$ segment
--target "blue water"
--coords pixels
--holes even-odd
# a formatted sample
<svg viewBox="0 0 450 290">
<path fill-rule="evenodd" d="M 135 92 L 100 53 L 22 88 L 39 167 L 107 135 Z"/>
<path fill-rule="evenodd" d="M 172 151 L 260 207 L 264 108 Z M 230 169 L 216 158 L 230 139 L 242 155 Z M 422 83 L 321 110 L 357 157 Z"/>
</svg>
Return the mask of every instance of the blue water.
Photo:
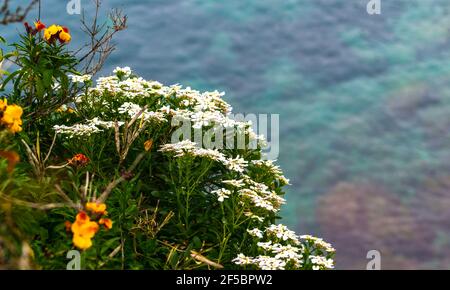
<svg viewBox="0 0 450 290">
<path fill-rule="evenodd" d="M 427 223 L 426 216 L 437 209 L 419 202 L 433 181 L 450 176 L 450 140 L 449 136 L 450 114 L 450 3 L 446 0 L 382 0 L 382 15 L 371 16 L 366 13 L 367 0 L 141 0 L 119 1 L 104 1 L 103 14 L 111 7 L 123 8 L 129 18 L 129 28 L 116 38 L 117 47 L 101 74 L 105 74 L 117 66 L 130 66 L 143 77 L 169 84 L 178 83 L 204 90 L 217 89 L 227 92 L 226 98 L 238 113 L 278 113 L 281 120 L 281 152 L 279 161 L 293 184 L 288 191 L 288 205 L 284 211 L 287 223 L 298 230 L 324 236 L 341 247 L 346 240 L 328 228 L 316 209 L 323 206 L 323 199 L 334 194 L 336 186 L 343 183 L 362 185 L 377 189 L 370 194 L 387 197 L 381 200 L 355 200 L 343 194 L 336 199 L 346 205 L 355 204 L 359 211 L 355 219 L 366 220 L 358 224 L 359 231 L 372 231 L 383 212 L 384 203 L 392 196 L 399 202 L 400 213 L 396 212 L 388 223 L 403 227 L 407 218 L 413 225 Z M 47 23 L 55 22 L 71 27 L 73 34 L 72 48 L 83 43 L 83 35 L 79 29 L 79 16 L 65 13 L 66 0 L 43 0 L 42 20 Z M 390 244 L 376 244 L 397 231 L 386 233 L 370 232 L 368 241 L 356 238 L 353 247 L 361 248 L 360 259 L 344 253 L 344 267 L 360 267 L 368 247 L 386 248 L 388 252 L 395 252 Z M 391 265 L 427 267 L 446 267 L 449 262 L 421 261 L 421 257 L 404 257 L 410 254 L 399 254 L 401 262 L 391 261 Z M 437 227 L 428 248 L 432 251 L 437 243 L 445 248 L 450 244 L 447 228 Z M 11 27 L 1 28 L 0 34 L 12 38 L 17 31 Z M 347 219 L 341 228 L 331 227 L 341 232 L 353 229 Z M 81 1 L 88 14 L 93 12 L 90 0 Z M 406 240 L 413 244 L 421 238 L 412 235 Z"/>
</svg>

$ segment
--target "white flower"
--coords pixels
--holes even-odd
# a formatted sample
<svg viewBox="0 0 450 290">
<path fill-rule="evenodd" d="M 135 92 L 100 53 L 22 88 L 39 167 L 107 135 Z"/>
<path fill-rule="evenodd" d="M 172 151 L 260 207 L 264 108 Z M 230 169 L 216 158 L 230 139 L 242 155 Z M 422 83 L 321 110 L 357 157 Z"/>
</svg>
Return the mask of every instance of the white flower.
<svg viewBox="0 0 450 290">
<path fill-rule="evenodd" d="M 320 249 L 324 250 L 329 253 L 334 253 L 335 251 L 335 250 L 332 246 L 332 245 L 324 241 L 323 239 L 319 238 L 309 235 L 303 235 L 299 237 L 302 240 L 313 243 L 314 246 Z"/>
<path fill-rule="evenodd" d="M 186 155 L 187 154 L 191 154 L 195 151 L 196 147 L 196 143 L 189 140 L 185 140 L 175 143 L 169 143 L 161 146 L 159 151 L 162 152 L 168 153 L 168 152 L 177 154 L 174 156 L 176 157 L 181 157 Z"/>
<path fill-rule="evenodd" d="M 211 192 L 215 194 L 218 196 L 218 201 L 220 202 L 224 202 L 224 199 L 229 198 L 230 194 L 231 196 L 231 191 L 230 191 L 226 189 L 220 188 L 222 189 L 215 190 Z"/>
<path fill-rule="evenodd" d="M 130 102 L 126 102 L 117 110 L 121 114 L 128 114 L 128 116 L 132 119 L 139 115 L 138 119 L 141 120 L 148 121 L 152 120 L 158 123 L 161 123 L 167 121 L 165 118 L 163 113 L 159 112 L 148 111 L 148 110 L 142 108 L 138 105 Z"/>
<path fill-rule="evenodd" d="M 244 186 L 244 182 L 243 180 L 239 180 L 233 179 L 231 180 L 223 180 L 222 183 L 238 188 L 240 188 Z"/>
<path fill-rule="evenodd" d="M 288 241 L 289 240 L 295 243 L 295 244 L 299 244 L 298 236 L 296 235 L 294 231 L 289 230 L 285 225 L 279 224 L 277 225 L 271 225 L 267 228 L 266 229 L 266 233 L 284 241 Z"/>
<path fill-rule="evenodd" d="M 263 237 L 263 233 L 260 229 L 256 228 L 252 229 L 247 229 L 247 232 L 252 236 L 262 239 Z"/>
<path fill-rule="evenodd" d="M 196 157 L 200 157 L 209 159 L 215 161 L 222 161 L 226 157 L 219 151 L 214 149 L 210 149 L 198 148 L 196 143 L 189 140 L 184 140 L 179 142 L 171 144 L 166 144 L 160 147 L 160 152 L 168 152 L 175 153 L 175 157 L 180 157 L 188 155 Z"/>
<path fill-rule="evenodd" d="M 240 253 L 236 258 L 231 261 L 238 265 L 249 265 L 254 263 L 253 258 L 245 256 L 244 254 Z"/>
<path fill-rule="evenodd" d="M 272 253 L 275 254 L 275 258 L 289 260 L 294 260 L 298 263 L 301 263 L 301 260 L 302 256 L 298 253 L 302 250 L 300 248 L 289 245 L 284 246 L 280 245 L 277 246 L 272 248 Z"/>
<path fill-rule="evenodd" d="M 116 69 L 112 72 L 117 75 L 121 74 L 125 77 L 127 78 L 128 77 L 132 74 L 132 71 L 130 67 L 126 67 L 120 68 L 122 67 L 116 67 Z"/>
<path fill-rule="evenodd" d="M 92 79 L 92 75 L 87 74 L 85 75 L 80 75 L 82 76 L 74 75 L 69 75 L 69 78 L 71 78 L 72 82 L 79 83 L 85 83 L 91 80 Z"/>
<path fill-rule="evenodd" d="M 235 171 L 240 173 L 244 172 L 245 169 L 248 163 L 249 162 L 239 156 L 235 157 L 237 158 L 233 158 L 225 159 L 223 160 L 223 164 L 230 170 Z"/>
<path fill-rule="evenodd" d="M 257 207 L 262 208 L 268 211 L 273 212 L 278 212 L 279 210 L 279 204 L 274 204 L 272 200 L 270 200 L 274 198 L 271 196 L 267 197 L 263 197 L 259 195 L 256 191 L 249 189 L 244 189 L 239 190 L 239 194 L 243 199 L 248 201 Z"/>
<path fill-rule="evenodd" d="M 267 241 L 269 242 L 259 242 L 258 241 L 257 246 L 267 251 L 271 251 L 274 245 L 273 246 L 272 241 Z"/>
<path fill-rule="evenodd" d="M 211 149 L 207 149 L 199 148 L 195 150 L 194 149 L 193 154 L 194 156 L 203 157 L 216 161 L 220 161 L 224 159 L 225 158 L 223 154 L 217 150 Z"/>
<path fill-rule="evenodd" d="M 284 270 L 285 266 L 286 266 L 286 262 L 277 258 L 268 256 L 258 256 L 254 261 L 257 265 L 259 269 L 264 270 Z"/>
</svg>

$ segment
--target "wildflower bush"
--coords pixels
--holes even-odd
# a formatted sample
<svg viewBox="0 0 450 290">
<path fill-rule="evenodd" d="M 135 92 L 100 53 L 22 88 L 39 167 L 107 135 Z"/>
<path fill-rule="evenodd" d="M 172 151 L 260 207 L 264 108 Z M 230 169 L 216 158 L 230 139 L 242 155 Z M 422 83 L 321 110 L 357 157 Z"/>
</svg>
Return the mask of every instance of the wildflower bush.
<svg viewBox="0 0 450 290">
<path fill-rule="evenodd" d="M 222 98 L 223 94 L 218 92 L 202 92 L 176 85 L 168 86 L 136 76 L 129 67 L 118 68 L 109 76 L 99 78 L 94 82 L 91 76 L 77 72 L 78 61 L 66 48 L 71 39 L 69 29 L 55 24 L 47 27 L 39 20 L 32 28 L 28 25 L 19 43 L 12 44 L 13 52 L 2 57 L 15 57 L 19 68 L 3 79 L 3 97 L 0 101 L 0 267 L 24 268 L 57 269 L 65 269 L 67 264 L 66 253 L 74 249 L 81 251 L 82 268 L 90 269 L 333 269 L 334 249 L 321 239 L 310 236 L 300 236 L 278 222 L 280 208 L 285 203 L 283 187 L 290 184 L 274 161 L 261 160 L 264 139 L 253 132 L 251 124 L 230 119 L 231 107 Z M 187 138 L 185 133 L 206 132 L 219 126 L 222 133 L 232 129 L 226 140 L 245 143 L 243 147 L 229 146 L 207 149 Z M 173 138 L 183 126 L 185 134 Z"/>
</svg>

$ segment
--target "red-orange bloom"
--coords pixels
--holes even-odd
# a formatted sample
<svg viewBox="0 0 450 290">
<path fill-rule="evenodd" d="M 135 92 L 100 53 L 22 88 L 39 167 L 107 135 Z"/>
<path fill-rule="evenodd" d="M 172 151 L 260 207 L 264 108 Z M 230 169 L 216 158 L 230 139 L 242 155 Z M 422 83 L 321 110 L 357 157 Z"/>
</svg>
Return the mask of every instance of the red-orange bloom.
<svg viewBox="0 0 450 290">
<path fill-rule="evenodd" d="M 68 161 L 70 165 L 73 165 L 82 167 L 87 165 L 90 161 L 90 159 L 86 156 L 83 154 L 76 154 L 75 156 Z"/>
<path fill-rule="evenodd" d="M 65 224 L 65 228 L 67 232 L 70 232 L 71 230 L 72 223 L 69 221 L 65 221 L 64 226 Z"/>
<path fill-rule="evenodd" d="M 39 32 L 45 29 L 46 28 L 45 24 L 43 24 L 39 19 L 38 21 L 34 23 L 35 27 L 35 29 Z"/>
<path fill-rule="evenodd" d="M 102 218 L 99 220 L 99 224 L 102 225 L 104 225 L 106 229 L 110 230 L 112 227 L 113 223 L 111 219 L 106 218 Z"/>
</svg>

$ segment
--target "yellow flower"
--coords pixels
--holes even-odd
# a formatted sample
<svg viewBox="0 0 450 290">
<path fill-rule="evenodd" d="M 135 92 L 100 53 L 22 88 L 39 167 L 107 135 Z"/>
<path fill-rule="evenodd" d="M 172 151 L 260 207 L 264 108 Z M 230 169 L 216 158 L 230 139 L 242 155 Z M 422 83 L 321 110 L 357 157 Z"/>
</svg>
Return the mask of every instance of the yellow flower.
<svg viewBox="0 0 450 290">
<path fill-rule="evenodd" d="M 92 242 L 91 240 L 95 235 L 99 228 L 99 225 L 95 222 L 90 221 L 90 217 L 84 212 L 79 212 L 76 217 L 76 221 L 72 224 L 71 229 L 74 235 L 72 240 L 75 246 L 80 249 L 85 250 L 92 246 Z"/>
<path fill-rule="evenodd" d="M 88 202 L 86 205 L 86 209 L 94 213 L 98 214 L 102 214 L 102 215 L 106 213 L 106 204 L 102 203 L 101 204 L 93 202 Z"/>
<path fill-rule="evenodd" d="M 82 250 L 85 250 L 91 247 L 92 245 L 92 241 L 90 238 L 82 237 L 84 236 L 74 234 L 73 238 L 72 240 L 74 245 L 78 248 Z"/>
<path fill-rule="evenodd" d="M 67 43 L 71 41 L 71 35 L 68 33 L 64 31 L 61 31 L 59 35 L 59 38 L 62 43 Z"/>
<path fill-rule="evenodd" d="M 45 28 L 44 35 L 44 39 L 48 41 L 50 41 L 54 35 L 58 34 L 61 30 L 62 32 L 62 27 L 60 26 L 55 25 L 51 25 L 51 26 L 46 29 Z"/>
<path fill-rule="evenodd" d="M 5 102 L 0 103 L 0 108 L 3 108 L 3 115 L 1 120 L 1 124 L 2 123 L 8 127 L 11 132 L 14 133 L 22 131 L 21 127 L 22 123 L 21 117 L 23 113 L 23 109 L 19 106 L 17 105 L 8 105 L 10 106 L 5 105 L 7 101 L 3 101 Z"/>
</svg>

